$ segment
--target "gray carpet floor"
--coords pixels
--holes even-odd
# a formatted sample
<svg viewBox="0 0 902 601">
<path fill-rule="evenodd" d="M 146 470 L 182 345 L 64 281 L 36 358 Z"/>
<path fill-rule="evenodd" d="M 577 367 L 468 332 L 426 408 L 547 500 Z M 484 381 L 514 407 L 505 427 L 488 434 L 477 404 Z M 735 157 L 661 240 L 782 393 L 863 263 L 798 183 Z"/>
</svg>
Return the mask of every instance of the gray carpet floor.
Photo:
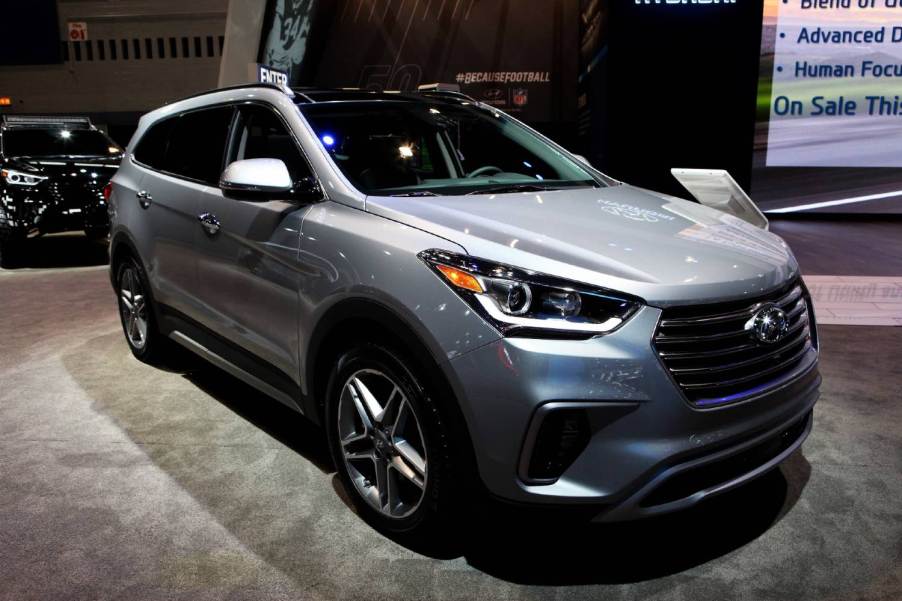
<svg viewBox="0 0 902 601">
<path fill-rule="evenodd" d="M 537 526 L 531 517 L 492 521 L 455 541 L 437 541 L 434 549 L 409 549 L 371 530 L 349 507 L 329 464 L 322 435 L 302 418 L 210 367 L 189 375 L 153 369 L 132 359 L 123 340 L 104 267 L 0 272 L 0 599 L 257 599 L 486 599 L 865 600 L 902 600 L 902 327 L 823 327 L 823 390 L 810 440 L 779 471 L 690 511 L 653 521 L 611 526 Z"/>
</svg>

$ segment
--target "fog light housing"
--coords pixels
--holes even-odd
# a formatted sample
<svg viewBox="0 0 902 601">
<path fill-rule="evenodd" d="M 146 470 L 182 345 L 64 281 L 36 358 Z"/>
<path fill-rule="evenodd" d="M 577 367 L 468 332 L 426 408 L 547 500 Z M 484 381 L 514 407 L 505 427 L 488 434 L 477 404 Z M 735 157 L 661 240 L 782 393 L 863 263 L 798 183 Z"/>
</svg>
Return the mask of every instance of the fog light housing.
<svg viewBox="0 0 902 601">
<path fill-rule="evenodd" d="M 528 465 L 524 475 L 527 482 L 533 484 L 549 484 L 555 482 L 572 464 L 587 446 L 591 436 L 589 421 L 586 411 L 580 408 L 561 408 L 545 412 L 531 445 L 531 449 L 527 449 Z"/>
</svg>

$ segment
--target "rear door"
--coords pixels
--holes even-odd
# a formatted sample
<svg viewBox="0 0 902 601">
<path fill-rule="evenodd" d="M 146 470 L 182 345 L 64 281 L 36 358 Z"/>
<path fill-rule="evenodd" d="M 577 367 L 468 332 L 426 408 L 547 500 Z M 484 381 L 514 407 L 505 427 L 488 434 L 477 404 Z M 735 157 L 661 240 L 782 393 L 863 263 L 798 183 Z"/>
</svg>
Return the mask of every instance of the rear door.
<svg viewBox="0 0 902 601">
<path fill-rule="evenodd" d="M 266 363 L 256 373 L 266 376 L 267 383 L 289 393 L 298 382 L 298 288 L 297 255 L 299 250 L 301 222 L 310 204 L 301 204 L 289 194 L 252 200 L 227 197 L 217 188 L 210 187 L 202 197 L 200 211 L 219 223 L 219 230 L 213 234 L 201 229 L 196 234 L 198 253 L 198 276 L 207 314 L 205 322 L 218 333 Z M 226 162 L 255 158 L 277 158 L 285 163 L 294 181 L 311 176 L 312 172 L 284 121 L 273 106 L 247 103 L 238 109 Z M 265 367 L 276 368 L 271 374 Z"/>
<path fill-rule="evenodd" d="M 136 150 L 135 159 L 148 167 L 135 200 L 146 215 L 152 234 L 153 245 L 148 267 L 158 302 L 197 320 L 203 317 L 204 311 L 199 299 L 196 267 L 195 236 L 200 227 L 198 217 L 201 197 L 210 184 L 216 185 L 222 164 L 229 125 L 234 109 L 230 107 L 215 107 L 188 112 L 158 123 L 146 135 Z M 143 158 L 141 151 L 145 142 L 152 148 L 157 147 L 157 155 L 150 154 Z"/>
</svg>

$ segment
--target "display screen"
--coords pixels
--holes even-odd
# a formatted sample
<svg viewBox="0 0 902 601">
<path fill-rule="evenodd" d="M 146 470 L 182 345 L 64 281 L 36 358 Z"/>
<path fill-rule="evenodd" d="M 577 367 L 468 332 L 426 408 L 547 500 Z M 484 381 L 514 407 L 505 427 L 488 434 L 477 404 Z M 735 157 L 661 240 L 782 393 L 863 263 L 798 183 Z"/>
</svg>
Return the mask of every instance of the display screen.
<svg viewBox="0 0 902 601">
<path fill-rule="evenodd" d="M 899 0 L 765 0 L 764 21 L 751 197 L 767 212 L 823 212 L 902 213 L 902 13 Z"/>
</svg>

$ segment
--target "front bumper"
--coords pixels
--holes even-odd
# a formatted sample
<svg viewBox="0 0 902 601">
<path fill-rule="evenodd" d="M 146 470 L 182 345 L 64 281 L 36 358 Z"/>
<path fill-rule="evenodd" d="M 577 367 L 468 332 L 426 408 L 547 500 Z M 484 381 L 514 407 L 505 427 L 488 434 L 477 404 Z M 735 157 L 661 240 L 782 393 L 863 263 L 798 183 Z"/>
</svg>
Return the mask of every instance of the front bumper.
<svg viewBox="0 0 902 601">
<path fill-rule="evenodd" d="M 658 358 L 651 344 L 661 311 L 646 306 L 616 333 L 584 341 L 505 338 L 451 360 L 454 384 L 472 436 L 481 478 L 491 494 L 510 501 L 533 504 L 583 504 L 600 506 L 598 520 L 625 520 L 683 508 L 745 482 L 775 466 L 803 442 L 810 428 L 810 414 L 818 395 L 820 379 L 814 358 L 781 388 L 732 404 L 703 410 L 688 403 Z M 586 446 L 557 480 L 546 484 L 528 483 L 523 474 L 524 454 L 529 452 L 529 438 L 536 418 L 548 407 L 581 407 L 588 417 L 591 435 Z"/>
<path fill-rule="evenodd" d="M 74 187 L 68 189 L 49 184 L 29 188 L 0 190 L 0 236 L 11 237 L 35 233 L 48 233 L 109 228 L 109 219 L 108 208 L 103 198 L 102 192 L 88 187 Z"/>
</svg>

